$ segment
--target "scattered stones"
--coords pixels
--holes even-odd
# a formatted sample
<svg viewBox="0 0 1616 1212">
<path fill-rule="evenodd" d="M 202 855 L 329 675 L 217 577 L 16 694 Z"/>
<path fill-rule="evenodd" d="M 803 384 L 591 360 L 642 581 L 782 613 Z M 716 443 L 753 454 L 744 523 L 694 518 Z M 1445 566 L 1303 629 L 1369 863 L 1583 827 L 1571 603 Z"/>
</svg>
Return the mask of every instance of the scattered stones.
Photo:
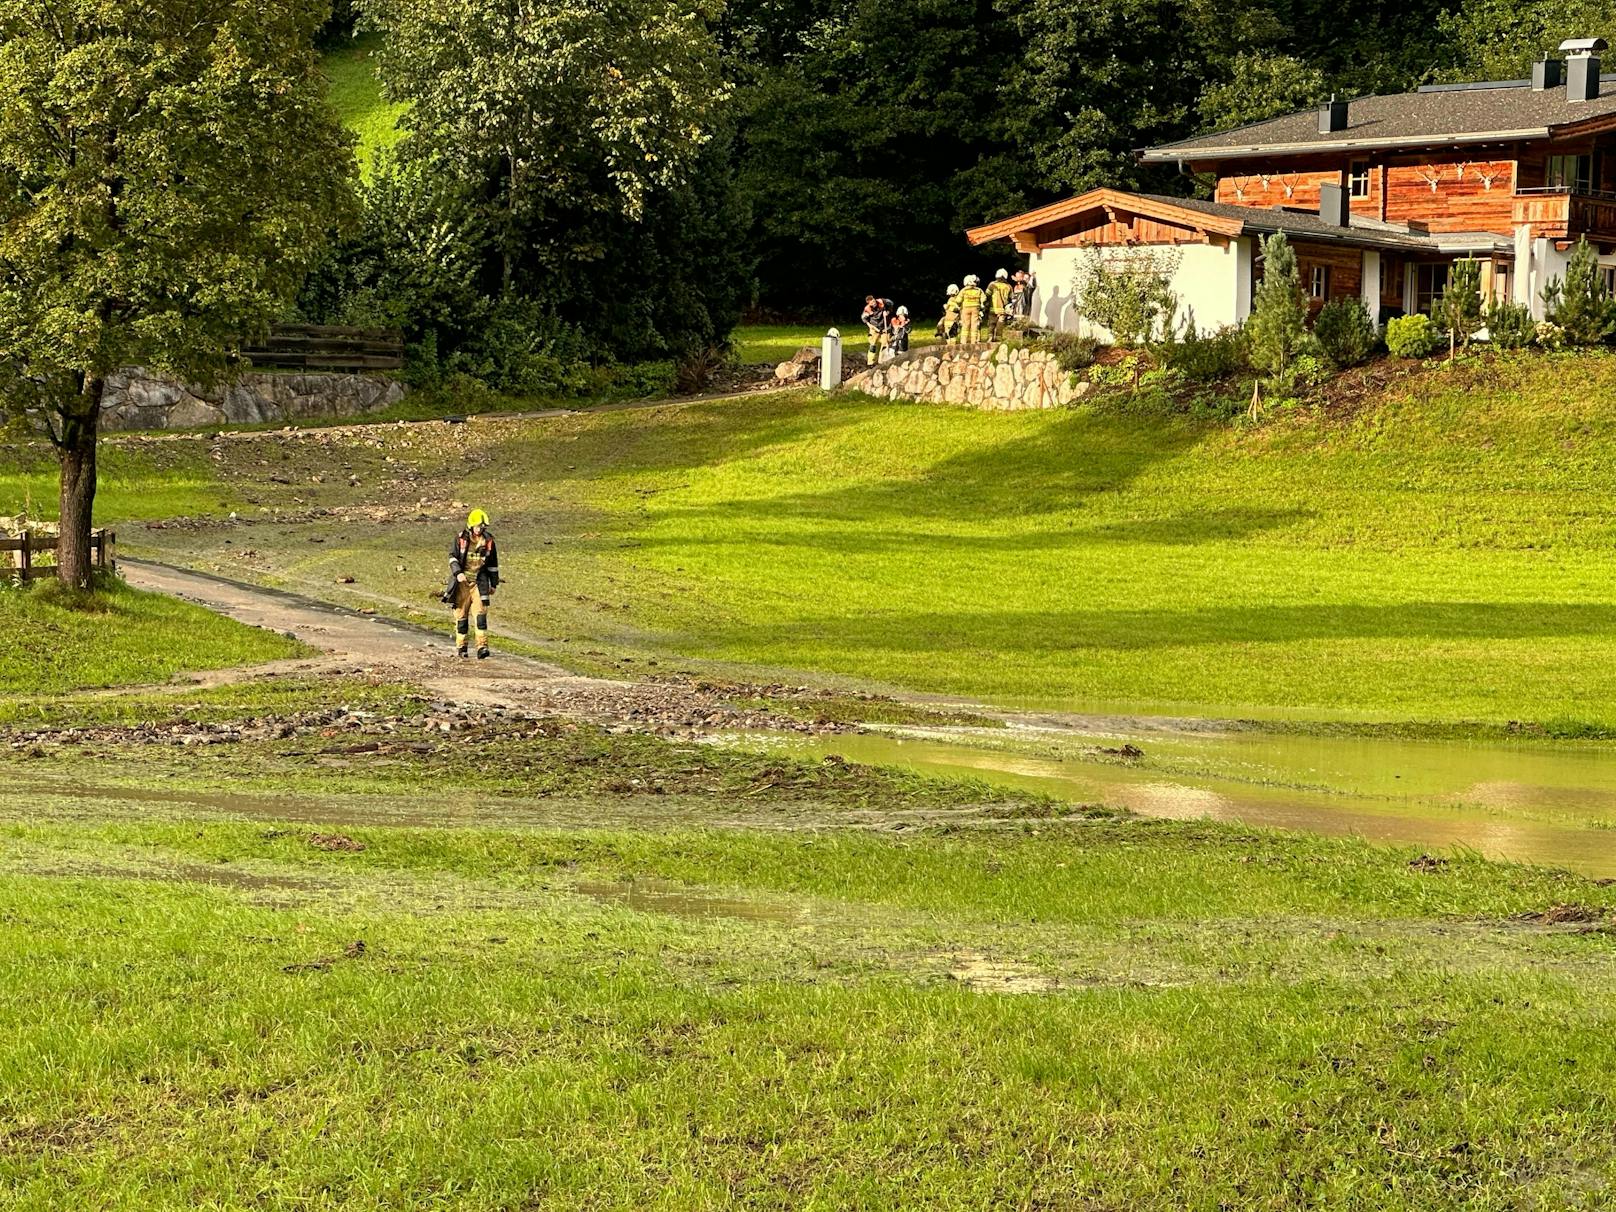
<svg viewBox="0 0 1616 1212">
<path fill-rule="evenodd" d="M 817 379 L 822 358 L 821 351 L 814 346 L 806 346 L 799 349 L 792 358 L 777 365 L 773 374 L 778 383 L 795 383 Z"/>
</svg>

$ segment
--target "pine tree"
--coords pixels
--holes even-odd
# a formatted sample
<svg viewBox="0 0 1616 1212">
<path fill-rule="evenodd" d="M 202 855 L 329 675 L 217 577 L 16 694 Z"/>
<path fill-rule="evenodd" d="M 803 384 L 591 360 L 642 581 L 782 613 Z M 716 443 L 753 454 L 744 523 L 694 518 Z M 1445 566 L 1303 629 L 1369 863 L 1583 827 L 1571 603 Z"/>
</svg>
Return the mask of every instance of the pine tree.
<svg viewBox="0 0 1616 1212">
<path fill-rule="evenodd" d="M 1480 289 L 1480 262 L 1471 258 L 1457 260 L 1452 266 L 1450 280 L 1439 304 L 1439 319 L 1448 329 L 1450 337 L 1450 362 L 1461 344 L 1468 348 L 1473 334 L 1482 323 L 1482 305 Z"/>
<path fill-rule="evenodd" d="M 1263 277 L 1256 290 L 1253 312 L 1246 326 L 1250 337 L 1252 363 L 1275 377 L 1283 376 L 1307 336 L 1307 308 L 1302 296 L 1298 269 L 1294 251 L 1283 233 L 1276 233 L 1262 241 Z"/>
<path fill-rule="evenodd" d="M 1595 251 L 1583 236 L 1573 250 L 1563 279 L 1555 279 L 1543 292 L 1547 319 L 1564 330 L 1566 343 L 1574 345 L 1596 345 L 1616 331 L 1616 304 L 1605 289 Z"/>
</svg>

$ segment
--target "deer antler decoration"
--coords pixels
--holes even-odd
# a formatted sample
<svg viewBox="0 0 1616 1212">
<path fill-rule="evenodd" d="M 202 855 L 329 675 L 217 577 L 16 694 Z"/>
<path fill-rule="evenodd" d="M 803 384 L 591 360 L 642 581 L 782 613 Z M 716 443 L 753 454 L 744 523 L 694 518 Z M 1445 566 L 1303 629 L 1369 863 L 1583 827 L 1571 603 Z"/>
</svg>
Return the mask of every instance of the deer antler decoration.
<svg viewBox="0 0 1616 1212">
<path fill-rule="evenodd" d="M 1437 192 L 1441 176 L 1440 172 L 1434 175 L 1425 169 L 1420 169 L 1420 175 L 1428 184 L 1433 194 Z"/>
</svg>

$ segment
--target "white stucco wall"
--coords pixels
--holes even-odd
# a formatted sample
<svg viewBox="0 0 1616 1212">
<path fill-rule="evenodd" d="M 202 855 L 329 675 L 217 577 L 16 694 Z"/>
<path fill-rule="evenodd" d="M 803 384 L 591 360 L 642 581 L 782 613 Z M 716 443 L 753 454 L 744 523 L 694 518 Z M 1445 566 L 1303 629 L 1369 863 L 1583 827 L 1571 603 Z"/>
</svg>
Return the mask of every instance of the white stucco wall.
<svg viewBox="0 0 1616 1212">
<path fill-rule="evenodd" d="M 1250 312 L 1250 241 L 1243 238 L 1218 245 L 1144 246 L 1145 251 L 1179 256 L 1171 286 L 1179 300 L 1178 323 L 1193 322 L 1198 331 L 1207 332 L 1242 321 Z M 1081 320 L 1074 306 L 1081 272 L 1087 260 L 1087 250 L 1078 248 L 1044 249 L 1032 255 L 1031 262 L 1038 279 L 1036 319 L 1041 326 L 1061 331 L 1083 331 L 1107 340 L 1111 335 L 1102 327 Z M 1136 250 L 1120 247 L 1107 249 L 1107 256 L 1125 257 Z"/>
<path fill-rule="evenodd" d="M 1569 260 L 1569 252 L 1562 252 L 1555 248 L 1553 241 L 1543 237 L 1533 238 L 1527 225 L 1520 225 L 1515 231 L 1515 301 L 1528 305 L 1537 319 L 1543 319 L 1545 314 L 1542 292 L 1550 282 L 1558 278 L 1563 279 Z"/>
</svg>

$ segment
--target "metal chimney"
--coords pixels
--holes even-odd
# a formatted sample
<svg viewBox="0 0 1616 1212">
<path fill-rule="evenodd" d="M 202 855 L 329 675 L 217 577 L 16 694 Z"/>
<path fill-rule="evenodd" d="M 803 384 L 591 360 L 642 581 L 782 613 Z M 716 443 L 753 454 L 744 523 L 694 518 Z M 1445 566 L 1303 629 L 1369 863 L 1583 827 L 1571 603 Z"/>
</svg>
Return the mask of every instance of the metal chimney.
<svg viewBox="0 0 1616 1212">
<path fill-rule="evenodd" d="M 1322 134 L 1336 133 L 1347 129 L 1349 108 L 1347 101 L 1338 101 L 1332 96 L 1331 100 L 1320 107 L 1318 116 L 1319 122 L 1318 130 Z"/>
<path fill-rule="evenodd" d="M 1338 184 L 1321 184 L 1320 189 L 1319 215 L 1323 221 L 1334 226 L 1345 228 L 1350 226 L 1350 200 L 1345 190 Z"/>
<path fill-rule="evenodd" d="M 1560 46 L 1560 50 L 1568 53 L 1567 72 L 1567 97 L 1569 102 L 1579 102 L 1592 100 L 1599 96 L 1601 63 L 1599 53 L 1607 48 L 1607 42 L 1601 38 L 1567 39 Z"/>
<path fill-rule="evenodd" d="M 1546 58 L 1536 62 L 1533 67 L 1532 86 L 1534 91 L 1546 91 L 1560 87 L 1564 80 L 1564 61 L 1559 59 Z"/>
</svg>

